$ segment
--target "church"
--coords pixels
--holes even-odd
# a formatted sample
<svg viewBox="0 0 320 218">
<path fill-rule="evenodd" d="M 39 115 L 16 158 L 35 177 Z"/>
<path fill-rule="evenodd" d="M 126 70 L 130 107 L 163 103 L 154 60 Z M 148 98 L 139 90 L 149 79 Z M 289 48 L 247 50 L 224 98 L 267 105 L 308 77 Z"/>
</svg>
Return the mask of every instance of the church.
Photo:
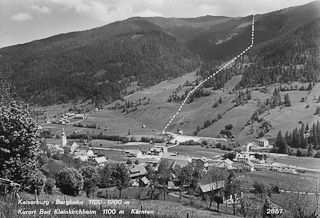
<svg viewBox="0 0 320 218">
<path fill-rule="evenodd" d="M 64 153 L 67 154 L 73 154 L 76 148 L 80 147 L 79 146 L 75 141 L 67 141 L 67 138 L 65 133 L 64 128 L 63 128 L 61 136 L 61 148 L 64 149 Z"/>
</svg>

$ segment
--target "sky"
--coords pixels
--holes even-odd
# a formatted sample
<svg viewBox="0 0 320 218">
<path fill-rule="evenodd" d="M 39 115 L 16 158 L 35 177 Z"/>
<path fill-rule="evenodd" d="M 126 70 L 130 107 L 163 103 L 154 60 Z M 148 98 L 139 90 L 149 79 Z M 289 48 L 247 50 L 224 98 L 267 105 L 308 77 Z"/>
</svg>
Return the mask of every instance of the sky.
<svg viewBox="0 0 320 218">
<path fill-rule="evenodd" d="M 196 17 L 208 15 L 217 16 L 225 16 L 236 17 L 245 16 L 253 14 L 261 14 L 293 6 L 307 4 L 313 0 L 0 0 L 0 48 L 32 41 L 63 33 L 86 30 L 105 25 L 117 21 L 126 19 L 134 16 L 149 17 L 155 16 L 170 17 Z"/>
</svg>

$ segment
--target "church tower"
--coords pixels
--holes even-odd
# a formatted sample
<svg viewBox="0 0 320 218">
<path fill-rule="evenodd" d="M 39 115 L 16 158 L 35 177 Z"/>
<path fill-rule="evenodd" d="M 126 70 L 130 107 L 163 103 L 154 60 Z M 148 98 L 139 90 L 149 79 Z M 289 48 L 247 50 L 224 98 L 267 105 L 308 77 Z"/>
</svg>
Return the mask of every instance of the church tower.
<svg viewBox="0 0 320 218">
<path fill-rule="evenodd" d="M 61 147 L 63 147 L 67 144 L 67 140 L 66 135 L 64 129 L 65 128 L 63 128 L 61 136 Z"/>
</svg>

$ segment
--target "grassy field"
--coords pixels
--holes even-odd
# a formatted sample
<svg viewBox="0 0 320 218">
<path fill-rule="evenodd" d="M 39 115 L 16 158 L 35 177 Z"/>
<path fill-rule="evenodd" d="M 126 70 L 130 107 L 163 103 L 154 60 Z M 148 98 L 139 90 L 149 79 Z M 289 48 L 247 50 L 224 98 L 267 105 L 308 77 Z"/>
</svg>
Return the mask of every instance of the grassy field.
<svg viewBox="0 0 320 218">
<path fill-rule="evenodd" d="M 192 146 L 188 146 L 181 145 L 167 149 L 170 151 L 168 152 L 176 152 L 182 155 L 188 155 L 192 157 L 202 157 L 213 158 L 213 156 L 228 153 L 228 151 L 219 149 L 220 148 L 210 148 L 202 147 L 198 145 Z"/>
<path fill-rule="evenodd" d="M 302 157 L 289 156 L 287 157 L 276 158 L 276 162 L 282 163 L 285 164 L 291 164 L 296 166 L 303 167 L 309 169 L 313 169 L 320 170 L 320 158 Z"/>
<path fill-rule="evenodd" d="M 216 218 L 221 217 L 237 217 L 234 216 L 207 210 L 202 208 L 192 207 L 186 203 L 178 203 L 176 197 L 169 196 L 167 201 L 159 200 L 138 200 L 135 195 L 139 192 L 139 188 L 130 188 L 129 191 L 125 190 L 123 192 L 123 197 L 128 197 L 123 199 L 123 204 L 114 206 L 116 205 L 107 204 L 106 199 L 102 199 L 104 203 L 103 202 L 102 206 L 89 204 L 89 200 L 98 199 L 96 198 L 87 198 L 83 193 L 77 197 L 67 196 L 66 199 L 74 201 L 78 200 L 83 202 L 83 205 L 72 205 L 68 206 L 60 205 L 56 205 L 54 202 L 58 199 L 62 201 L 66 198 L 57 191 L 52 195 L 50 195 L 43 193 L 38 198 L 39 201 L 48 201 L 50 202 L 48 206 L 38 205 L 20 205 L 15 201 L 6 199 L 0 196 L 0 216 L 5 218 L 30 217 L 66 217 L 71 218 L 80 216 L 76 214 L 72 215 L 66 215 L 52 214 L 55 209 L 67 210 L 70 209 L 83 209 L 96 211 L 96 215 L 84 215 L 84 217 L 125 217 L 164 218 L 175 217 L 179 218 L 186 217 L 189 212 L 189 217 L 200 218 L 207 218 L 212 217 Z M 41 208 L 47 210 L 52 209 L 51 215 L 46 216 L 22 215 L 18 214 L 18 209 L 27 210 L 35 210 L 38 212 Z M 138 209 L 153 211 L 155 215 L 135 215 L 131 214 L 131 209 Z M 103 214 L 103 209 L 116 209 L 117 211 L 124 210 L 124 214 L 109 215 Z M 36 199 L 31 194 L 25 193 L 20 193 L 21 199 L 25 200 L 27 199 L 32 200 Z M 111 194 L 114 192 L 114 196 L 118 196 L 118 192 L 114 188 L 107 191 Z M 125 205 L 124 202 L 128 202 Z"/>
<path fill-rule="evenodd" d="M 290 190 L 290 187 L 300 187 L 302 192 L 305 188 L 305 191 L 309 191 L 311 189 L 316 188 L 313 186 L 316 186 L 320 180 L 320 174 L 306 173 L 294 175 L 295 174 L 290 174 L 282 173 L 271 171 L 256 171 L 254 172 L 249 172 L 242 175 L 244 175 L 249 179 L 252 181 L 256 180 L 265 183 L 266 185 L 273 184 L 278 185 L 279 189 Z M 302 187 L 301 184 L 305 184 Z"/>
</svg>

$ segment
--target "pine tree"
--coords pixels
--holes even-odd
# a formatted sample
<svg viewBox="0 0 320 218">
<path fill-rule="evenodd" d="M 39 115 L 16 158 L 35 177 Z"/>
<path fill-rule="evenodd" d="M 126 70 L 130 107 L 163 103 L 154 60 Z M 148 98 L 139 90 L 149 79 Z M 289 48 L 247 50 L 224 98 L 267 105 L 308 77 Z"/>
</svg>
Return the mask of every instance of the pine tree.
<svg viewBox="0 0 320 218">
<path fill-rule="evenodd" d="M 277 139 L 276 142 L 276 147 L 278 147 L 278 153 L 281 153 L 286 154 L 288 149 L 288 147 L 287 143 L 283 137 L 281 131 L 281 129 L 278 133 Z"/>
<path fill-rule="evenodd" d="M 308 151 L 308 156 L 311 157 L 313 156 L 313 145 L 311 144 L 309 144 Z"/>
<path fill-rule="evenodd" d="M 317 130 L 316 123 L 313 123 L 312 130 L 312 135 L 313 143 L 317 148 L 318 146 L 318 139 Z"/>
</svg>

